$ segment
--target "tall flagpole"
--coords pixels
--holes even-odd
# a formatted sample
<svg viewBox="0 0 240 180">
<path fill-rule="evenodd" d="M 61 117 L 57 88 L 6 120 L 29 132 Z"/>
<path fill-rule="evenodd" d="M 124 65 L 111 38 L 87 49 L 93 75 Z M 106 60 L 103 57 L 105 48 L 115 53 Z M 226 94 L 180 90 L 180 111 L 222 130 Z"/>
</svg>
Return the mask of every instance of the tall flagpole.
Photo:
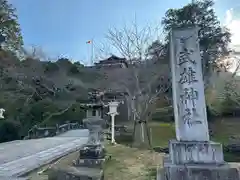
<svg viewBox="0 0 240 180">
<path fill-rule="evenodd" d="M 94 65 L 94 56 L 93 58 L 94 54 L 93 56 L 94 52 L 94 47 L 93 42 L 94 44 L 93 39 L 92 37 L 91 42 L 91 64 Z"/>
</svg>

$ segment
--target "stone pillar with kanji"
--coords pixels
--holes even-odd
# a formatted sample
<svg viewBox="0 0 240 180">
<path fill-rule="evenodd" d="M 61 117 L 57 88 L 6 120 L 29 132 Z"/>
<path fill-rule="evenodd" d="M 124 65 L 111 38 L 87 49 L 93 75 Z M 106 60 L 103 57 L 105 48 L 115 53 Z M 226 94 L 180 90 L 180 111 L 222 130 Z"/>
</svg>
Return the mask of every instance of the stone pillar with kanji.
<svg viewBox="0 0 240 180">
<path fill-rule="evenodd" d="M 210 141 L 209 136 L 208 123 L 206 111 L 206 107 L 204 89 L 204 84 L 202 70 L 202 61 L 200 53 L 200 48 L 197 27 L 188 27 L 186 28 L 179 28 L 171 30 L 170 39 L 170 52 L 171 62 L 172 84 L 173 101 L 176 137 L 177 138 L 169 141 L 169 156 L 166 156 L 164 160 L 163 177 L 167 180 L 192 180 L 201 179 L 211 180 L 216 179 L 220 180 L 231 179 L 238 179 L 239 175 L 236 168 L 230 168 L 228 163 L 225 162 L 223 156 L 223 149 L 220 143 Z M 222 177 L 219 177 L 220 173 Z"/>
</svg>

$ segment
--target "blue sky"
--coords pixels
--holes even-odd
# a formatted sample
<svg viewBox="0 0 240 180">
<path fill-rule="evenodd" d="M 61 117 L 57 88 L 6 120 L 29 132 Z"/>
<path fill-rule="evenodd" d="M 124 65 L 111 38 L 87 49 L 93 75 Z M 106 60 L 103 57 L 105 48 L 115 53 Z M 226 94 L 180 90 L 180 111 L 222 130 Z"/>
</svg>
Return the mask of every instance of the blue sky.
<svg viewBox="0 0 240 180">
<path fill-rule="evenodd" d="M 104 41 L 105 35 L 110 27 L 121 27 L 124 23 L 128 23 L 134 21 L 136 15 L 138 26 L 144 26 L 149 23 L 160 23 L 161 19 L 168 8 L 178 8 L 189 2 L 189 0 L 168 0 L 164 1 L 158 0 L 81 0 L 8 0 L 17 8 L 17 12 L 19 19 L 25 44 L 27 46 L 33 45 L 42 48 L 45 52 L 51 56 L 61 56 L 70 58 L 76 61 L 86 61 L 90 59 L 90 55 L 91 49 L 89 44 L 86 44 L 87 41 L 93 38 L 96 46 L 100 43 Z M 240 6 L 240 0 L 217 0 L 216 2 L 215 9 L 221 21 L 224 22 L 226 11 L 234 7 Z M 234 9 L 234 14 L 240 10 L 238 7 L 238 11 Z"/>
</svg>

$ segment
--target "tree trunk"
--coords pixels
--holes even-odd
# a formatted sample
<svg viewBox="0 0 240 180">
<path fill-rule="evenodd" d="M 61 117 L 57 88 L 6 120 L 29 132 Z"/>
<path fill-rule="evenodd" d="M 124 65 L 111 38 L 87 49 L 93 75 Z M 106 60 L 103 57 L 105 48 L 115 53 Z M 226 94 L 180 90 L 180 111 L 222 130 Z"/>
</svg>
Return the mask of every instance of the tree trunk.
<svg viewBox="0 0 240 180">
<path fill-rule="evenodd" d="M 132 111 L 131 104 L 129 104 L 128 100 L 127 103 L 127 109 L 128 113 L 127 111 L 128 119 L 128 121 L 132 120 L 132 113 L 133 115 Z"/>
<path fill-rule="evenodd" d="M 146 122 L 146 126 L 147 138 L 149 139 L 147 139 L 149 143 L 149 147 L 152 148 L 152 137 L 151 139 L 152 136 L 148 122 L 148 119 Z"/>
<path fill-rule="evenodd" d="M 150 137 L 149 133 L 150 135 L 147 125 L 147 123 L 143 121 L 138 120 L 134 122 L 133 140 L 133 142 L 132 146 L 134 147 L 141 148 L 145 148 L 143 149 L 148 148 L 146 149 L 150 148 Z"/>
</svg>

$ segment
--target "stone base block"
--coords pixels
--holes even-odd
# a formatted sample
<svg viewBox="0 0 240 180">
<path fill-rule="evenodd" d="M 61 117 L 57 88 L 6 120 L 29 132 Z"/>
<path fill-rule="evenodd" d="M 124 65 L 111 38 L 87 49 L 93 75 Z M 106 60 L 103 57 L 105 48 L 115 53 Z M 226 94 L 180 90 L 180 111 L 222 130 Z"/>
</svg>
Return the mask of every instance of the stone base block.
<svg viewBox="0 0 240 180">
<path fill-rule="evenodd" d="M 175 165 L 169 164 L 165 166 L 162 170 L 157 172 L 161 173 L 159 172 L 163 173 L 157 175 L 157 180 L 240 180 L 239 169 L 240 168 L 233 164 L 229 164 L 225 163 L 227 164 L 216 166 L 218 165 Z"/>
<path fill-rule="evenodd" d="M 210 142 L 204 142 L 184 141 L 170 140 L 169 145 L 169 149 L 170 159 L 172 164 L 203 164 L 201 163 L 208 164 L 224 164 L 223 151 L 222 146 L 220 143 Z"/>
<path fill-rule="evenodd" d="M 57 168 L 55 167 L 50 169 L 50 170 L 48 173 L 48 179 L 55 180 L 102 180 L 104 179 L 103 170 L 99 169 L 91 168 L 77 167 L 69 166 L 67 167 L 61 168 Z"/>
<path fill-rule="evenodd" d="M 212 164 L 190 164 L 180 165 L 172 164 L 170 159 L 167 155 L 164 159 L 164 161 L 163 168 L 157 170 L 157 180 L 240 180 L 240 175 L 239 171 L 240 169 L 240 165 L 237 163 L 225 163 L 220 165 Z"/>
<path fill-rule="evenodd" d="M 100 145 L 102 144 L 98 144 L 96 145 L 88 145 L 84 146 L 81 150 L 80 148 L 79 154 L 81 159 L 97 159 L 104 158 L 106 153 L 104 146 Z"/>
<path fill-rule="evenodd" d="M 73 164 L 78 167 L 78 166 L 83 167 L 99 168 L 102 168 L 105 161 L 104 157 L 103 159 L 80 159 L 76 160 Z"/>
</svg>

